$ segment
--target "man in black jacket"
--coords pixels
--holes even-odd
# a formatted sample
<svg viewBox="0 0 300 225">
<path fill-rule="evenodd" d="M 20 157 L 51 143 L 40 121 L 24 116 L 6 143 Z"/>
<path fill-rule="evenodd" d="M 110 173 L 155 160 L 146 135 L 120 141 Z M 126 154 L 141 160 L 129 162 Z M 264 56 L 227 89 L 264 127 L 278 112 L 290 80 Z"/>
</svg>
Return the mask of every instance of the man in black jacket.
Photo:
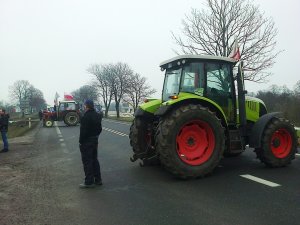
<svg viewBox="0 0 300 225">
<path fill-rule="evenodd" d="M 97 158 L 98 138 L 102 130 L 101 119 L 102 121 L 102 115 L 97 113 L 94 108 L 94 104 L 92 100 L 86 100 L 84 106 L 85 104 L 85 113 L 81 119 L 79 143 L 81 154 L 85 175 L 85 182 L 79 186 L 82 188 L 94 187 L 96 183 L 96 185 L 102 185 L 102 182 L 99 162 Z"/>
<path fill-rule="evenodd" d="M 0 110 L 0 130 L 4 147 L 0 153 L 3 153 L 8 152 L 8 142 L 7 138 L 8 126 L 9 118 L 9 114 L 6 114 L 6 113 L 5 109 L 1 109 L 3 110 Z"/>
</svg>

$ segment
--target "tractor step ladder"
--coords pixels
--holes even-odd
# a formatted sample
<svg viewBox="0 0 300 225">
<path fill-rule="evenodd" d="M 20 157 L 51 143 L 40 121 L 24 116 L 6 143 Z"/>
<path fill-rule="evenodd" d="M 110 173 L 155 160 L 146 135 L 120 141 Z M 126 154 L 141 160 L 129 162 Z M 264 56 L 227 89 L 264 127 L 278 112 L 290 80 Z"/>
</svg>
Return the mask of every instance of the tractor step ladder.
<svg viewBox="0 0 300 225">
<path fill-rule="evenodd" d="M 230 143 L 229 144 L 230 148 L 229 149 L 231 153 L 237 153 L 243 151 L 244 149 L 242 137 L 241 138 L 240 131 L 237 129 L 233 129 L 235 130 L 229 130 L 229 139 Z"/>
</svg>

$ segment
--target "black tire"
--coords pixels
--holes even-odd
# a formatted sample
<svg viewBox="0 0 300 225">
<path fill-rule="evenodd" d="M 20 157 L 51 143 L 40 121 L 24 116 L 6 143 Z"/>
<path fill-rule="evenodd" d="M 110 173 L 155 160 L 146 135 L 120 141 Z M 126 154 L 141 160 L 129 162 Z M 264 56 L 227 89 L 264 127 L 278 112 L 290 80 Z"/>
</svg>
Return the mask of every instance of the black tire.
<svg viewBox="0 0 300 225">
<path fill-rule="evenodd" d="M 79 120 L 79 115 L 75 112 L 68 112 L 65 117 L 64 119 L 64 123 L 69 126 L 76 126 L 78 124 Z"/>
<path fill-rule="evenodd" d="M 211 173 L 218 164 L 223 155 L 225 147 L 225 136 L 224 129 L 220 121 L 215 114 L 208 109 L 199 105 L 185 105 L 175 110 L 161 121 L 158 128 L 156 136 L 156 148 L 160 158 L 160 161 L 167 170 L 177 177 L 184 179 L 202 177 Z M 190 165 L 195 162 L 189 163 L 185 155 L 179 153 L 180 145 L 178 139 L 185 132 L 183 131 L 186 127 L 193 126 L 189 128 L 192 134 L 195 126 L 199 126 L 200 130 L 201 131 L 201 123 L 205 124 L 208 128 L 207 134 L 209 146 L 206 149 L 211 149 L 209 154 L 208 150 L 204 150 L 200 158 L 204 155 L 208 154 L 209 155 L 205 161 L 195 165 Z M 199 153 L 199 144 L 201 145 L 204 140 L 195 138 L 195 142 L 192 140 L 192 144 L 188 143 L 191 138 L 189 135 L 186 135 L 186 139 L 180 143 L 192 146 L 195 144 L 194 143 L 198 144 L 196 148 Z M 200 124 L 193 125 L 199 122 Z M 196 134 L 201 133 L 201 132 L 196 132 Z"/>
<path fill-rule="evenodd" d="M 140 117 L 136 117 L 133 121 L 131 126 L 130 129 L 129 140 L 130 138 L 130 144 L 132 147 L 134 153 L 138 155 L 139 154 L 146 152 L 149 147 L 150 144 L 151 146 L 151 132 L 149 135 L 149 129 L 148 127 L 151 122 L 145 118 Z"/>
<path fill-rule="evenodd" d="M 262 139 L 261 148 L 255 149 L 257 156 L 266 166 L 271 167 L 282 167 L 290 164 L 293 159 L 295 159 L 295 154 L 297 150 L 297 139 L 296 132 L 292 124 L 287 120 L 283 118 L 273 118 L 269 124 L 266 127 L 263 133 Z M 279 137 L 283 137 L 282 139 Z M 282 149 L 282 151 L 279 150 Z"/>
<path fill-rule="evenodd" d="M 47 119 L 46 121 L 45 119 L 44 126 L 48 128 L 53 126 L 54 122 L 53 120 Z"/>
</svg>

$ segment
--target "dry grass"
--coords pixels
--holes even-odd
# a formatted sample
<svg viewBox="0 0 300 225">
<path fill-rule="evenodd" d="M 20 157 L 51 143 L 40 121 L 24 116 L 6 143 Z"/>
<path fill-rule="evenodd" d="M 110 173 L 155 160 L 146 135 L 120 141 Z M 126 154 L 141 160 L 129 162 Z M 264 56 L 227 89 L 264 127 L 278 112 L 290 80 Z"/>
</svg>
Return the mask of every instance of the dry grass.
<svg viewBox="0 0 300 225">
<path fill-rule="evenodd" d="M 7 134 L 8 138 L 11 138 L 23 136 L 25 134 L 29 131 L 36 127 L 39 123 L 40 122 L 34 121 L 33 121 L 30 129 L 28 126 L 28 122 L 24 121 L 19 121 L 17 122 L 16 122 L 9 124 L 8 132 Z"/>
<path fill-rule="evenodd" d="M 117 118 L 116 116 L 109 116 L 108 119 L 118 120 L 119 121 L 132 122 L 134 118 L 135 117 L 121 117 Z"/>
</svg>

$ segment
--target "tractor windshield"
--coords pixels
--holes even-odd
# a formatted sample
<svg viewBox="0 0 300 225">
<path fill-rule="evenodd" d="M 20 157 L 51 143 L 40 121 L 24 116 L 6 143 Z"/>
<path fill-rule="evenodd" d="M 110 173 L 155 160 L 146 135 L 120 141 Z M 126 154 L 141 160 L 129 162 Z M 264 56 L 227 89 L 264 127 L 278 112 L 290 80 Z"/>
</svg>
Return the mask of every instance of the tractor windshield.
<svg viewBox="0 0 300 225">
<path fill-rule="evenodd" d="M 76 106 L 75 102 L 61 102 L 59 106 L 59 111 L 72 110 L 76 110 Z"/>
<path fill-rule="evenodd" d="M 168 101 L 170 96 L 178 95 L 179 91 L 179 87 L 181 74 L 182 68 L 174 69 L 170 68 L 172 69 L 167 69 L 166 72 L 164 84 L 163 93 L 163 101 Z"/>
</svg>

